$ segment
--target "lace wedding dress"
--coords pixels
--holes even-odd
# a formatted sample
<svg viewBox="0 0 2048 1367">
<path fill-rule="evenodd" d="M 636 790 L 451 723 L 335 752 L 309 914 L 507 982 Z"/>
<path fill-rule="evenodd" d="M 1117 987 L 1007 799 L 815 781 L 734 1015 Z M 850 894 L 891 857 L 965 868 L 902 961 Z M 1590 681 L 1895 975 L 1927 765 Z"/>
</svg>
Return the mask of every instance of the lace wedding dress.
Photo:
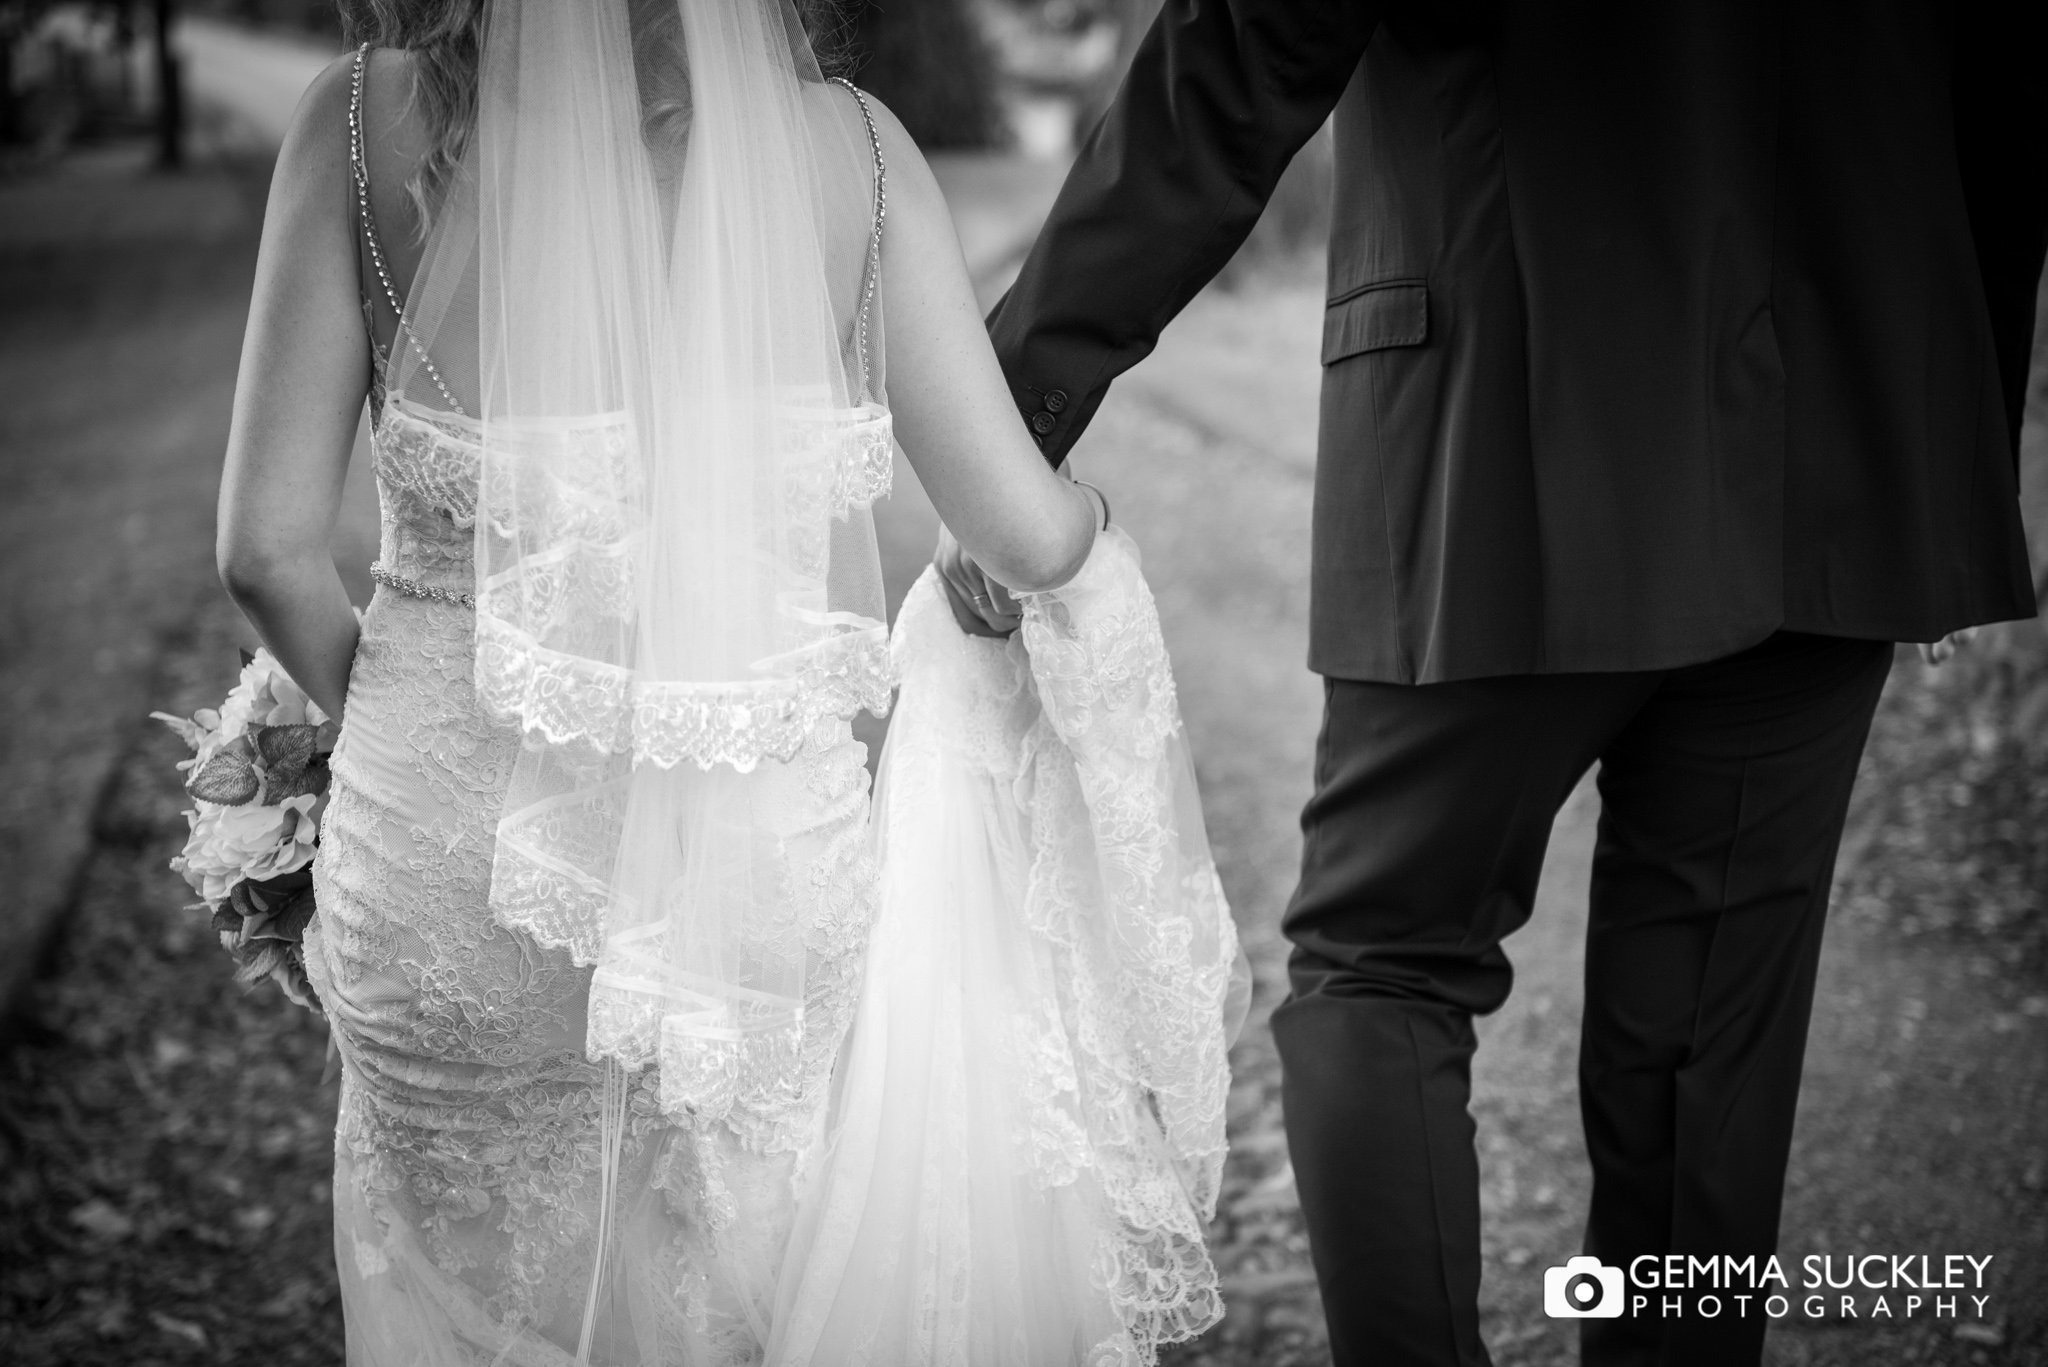
<svg viewBox="0 0 2048 1367">
<path fill-rule="evenodd" d="M 522 727 L 478 695 L 477 541 L 482 423 L 384 392 L 383 377 L 398 370 L 381 351 L 374 359 L 372 460 L 382 516 L 376 591 L 362 621 L 314 873 L 318 912 L 305 934 L 306 964 L 342 1059 L 334 1196 L 336 1254 L 352 1367 L 465 1367 L 576 1362 L 585 1324 L 597 1321 L 589 1361 L 682 1367 L 759 1362 L 792 1210 L 792 1172 L 850 1011 L 871 900 L 866 754 L 848 724 L 857 709 L 887 710 L 891 680 L 882 633 L 841 652 L 828 715 L 811 717 L 789 760 L 756 766 L 777 788 L 782 863 L 791 875 L 784 922 L 772 929 L 808 960 L 801 1073 L 780 1125 L 682 1124 L 664 1113 L 661 1072 L 591 1061 L 591 963 L 563 938 L 512 927 L 491 903 L 495 865 L 505 864 L 524 921 L 567 920 L 575 885 L 542 858 L 524 861 L 498 839 L 522 752 Z M 367 49 L 358 52 L 349 130 L 364 254 L 366 322 L 379 287 L 398 312 L 370 207 L 362 115 Z M 841 516 L 886 493 L 890 452 L 884 427 L 878 460 L 872 441 L 846 443 L 824 483 Z M 605 1305 L 588 1305 L 602 1222 L 609 1241 Z M 730 728 L 690 735 L 732 760 L 748 741 Z M 604 1140 L 608 1111 L 623 1134 L 613 1154 Z M 569 725 L 567 689 L 547 689 Z"/>
<path fill-rule="evenodd" d="M 1220 1315 L 1215 1273 L 1201 1242 L 1222 1162 L 1227 1043 L 1247 982 L 1209 855 L 1158 624 L 1129 542 L 1106 532 L 1072 585 L 1029 599 L 1019 639 L 994 645 L 959 635 L 928 577 L 909 598 L 891 642 L 876 626 L 829 637 L 800 677 L 802 708 L 719 702 L 661 730 L 704 792 L 732 792 L 754 852 L 693 846 L 711 863 L 760 854 L 776 892 L 739 931 L 742 963 L 794 963 L 802 971 L 792 1019 L 770 992 L 722 988 L 743 1010 L 678 1010 L 672 986 L 643 991 L 609 949 L 653 942 L 592 922 L 575 860 L 578 808 L 520 797 L 519 777 L 549 742 L 546 718 L 573 728 L 602 708 L 567 674 L 510 703 L 477 685 L 503 679 L 475 556 L 492 514 L 489 423 L 377 393 L 372 453 L 383 518 L 377 591 L 364 617 L 322 831 L 305 959 L 343 1062 L 334 1192 L 335 1244 L 351 1367 L 925 1363 L 980 1367 L 1137 1364 Z M 839 523 L 887 491 L 887 410 L 866 401 L 808 478 Z M 859 707 L 883 710 L 899 673 L 904 687 L 871 818 L 866 753 L 847 721 Z M 388 295 L 360 147 L 360 53 L 352 149 L 368 257 Z M 631 431 L 599 423 L 572 436 L 600 454 Z M 855 369 L 867 400 L 866 302 Z M 874 142 L 874 234 L 880 234 L 880 143 Z M 773 1024 L 747 1033 L 756 1006 Z"/>
</svg>

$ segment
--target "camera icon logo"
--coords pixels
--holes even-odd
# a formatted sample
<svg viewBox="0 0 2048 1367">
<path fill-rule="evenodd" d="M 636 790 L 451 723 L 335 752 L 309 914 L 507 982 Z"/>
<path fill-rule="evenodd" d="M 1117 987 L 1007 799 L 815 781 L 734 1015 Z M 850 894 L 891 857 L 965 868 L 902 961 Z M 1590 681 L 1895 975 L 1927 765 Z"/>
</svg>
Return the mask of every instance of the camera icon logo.
<svg viewBox="0 0 2048 1367">
<path fill-rule="evenodd" d="M 1547 1268 L 1544 1274 L 1544 1311 L 1551 1318 L 1614 1318 L 1623 1315 L 1626 1298 L 1624 1274 L 1620 1268 L 1606 1266 L 1593 1256 L 1573 1256 L 1562 1266 Z"/>
</svg>

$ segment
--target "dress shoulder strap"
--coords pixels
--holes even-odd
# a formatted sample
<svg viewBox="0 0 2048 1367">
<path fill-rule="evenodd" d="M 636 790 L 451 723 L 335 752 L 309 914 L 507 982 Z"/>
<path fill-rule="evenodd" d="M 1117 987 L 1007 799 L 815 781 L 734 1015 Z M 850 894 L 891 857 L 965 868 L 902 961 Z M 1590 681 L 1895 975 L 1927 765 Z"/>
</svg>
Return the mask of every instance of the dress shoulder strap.
<svg viewBox="0 0 2048 1367">
<path fill-rule="evenodd" d="M 886 188 L 885 165 L 878 129 L 867 98 L 860 89 L 844 77 L 833 77 L 833 81 L 847 89 L 859 105 L 869 139 L 873 161 L 873 198 L 870 239 L 858 316 L 857 349 L 861 370 L 861 397 L 864 402 L 872 399 L 869 347 L 869 323 L 873 296 L 878 285 L 882 231 L 886 214 Z"/>
<path fill-rule="evenodd" d="M 410 326 L 392 280 L 381 245 L 370 198 L 370 181 L 367 161 L 364 110 L 364 89 L 370 43 L 360 44 L 353 64 L 348 119 L 351 173 L 357 200 L 362 238 L 385 299 L 394 315 L 396 332 L 404 337 L 450 410 L 457 415 L 465 414 Z"/>
</svg>

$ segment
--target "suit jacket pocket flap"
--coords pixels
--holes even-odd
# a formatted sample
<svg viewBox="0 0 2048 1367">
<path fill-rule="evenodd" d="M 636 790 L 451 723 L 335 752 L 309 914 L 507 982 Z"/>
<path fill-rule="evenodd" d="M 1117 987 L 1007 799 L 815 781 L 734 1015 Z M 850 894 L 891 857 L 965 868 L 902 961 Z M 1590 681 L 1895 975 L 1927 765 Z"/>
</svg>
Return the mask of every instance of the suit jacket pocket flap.
<svg viewBox="0 0 2048 1367">
<path fill-rule="evenodd" d="M 1368 286 L 1326 306 L 1321 360 L 1324 366 L 1349 356 L 1381 348 L 1419 344 L 1426 339 L 1428 328 L 1428 287 L 1422 281 L 1400 281 Z"/>
</svg>

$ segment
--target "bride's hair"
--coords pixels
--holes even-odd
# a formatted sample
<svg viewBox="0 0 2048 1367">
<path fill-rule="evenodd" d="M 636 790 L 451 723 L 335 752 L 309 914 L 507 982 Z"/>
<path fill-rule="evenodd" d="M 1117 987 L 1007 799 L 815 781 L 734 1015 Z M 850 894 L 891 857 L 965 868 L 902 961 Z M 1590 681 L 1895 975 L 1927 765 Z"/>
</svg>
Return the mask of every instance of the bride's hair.
<svg viewBox="0 0 2048 1367">
<path fill-rule="evenodd" d="M 475 119 L 479 60 L 492 0 L 339 0 L 346 42 L 406 50 L 411 55 L 412 98 L 427 128 L 429 149 L 406 184 L 416 211 L 416 233 L 422 236 L 464 153 Z M 687 132 L 689 108 L 687 68 L 680 62 L 635 61 L 642 94 L 644 132 L 651 146 L 672 145 Z M 838 0 L 792 0 L 822 67 L 833 73 L 840 65 L 850 21 Z M 681 40 L 678 0 L 627 0 L 635 37 L 673 38 L 669 43 L 636 42 L 636 53 L 679 51 Z"/>
</svg>

